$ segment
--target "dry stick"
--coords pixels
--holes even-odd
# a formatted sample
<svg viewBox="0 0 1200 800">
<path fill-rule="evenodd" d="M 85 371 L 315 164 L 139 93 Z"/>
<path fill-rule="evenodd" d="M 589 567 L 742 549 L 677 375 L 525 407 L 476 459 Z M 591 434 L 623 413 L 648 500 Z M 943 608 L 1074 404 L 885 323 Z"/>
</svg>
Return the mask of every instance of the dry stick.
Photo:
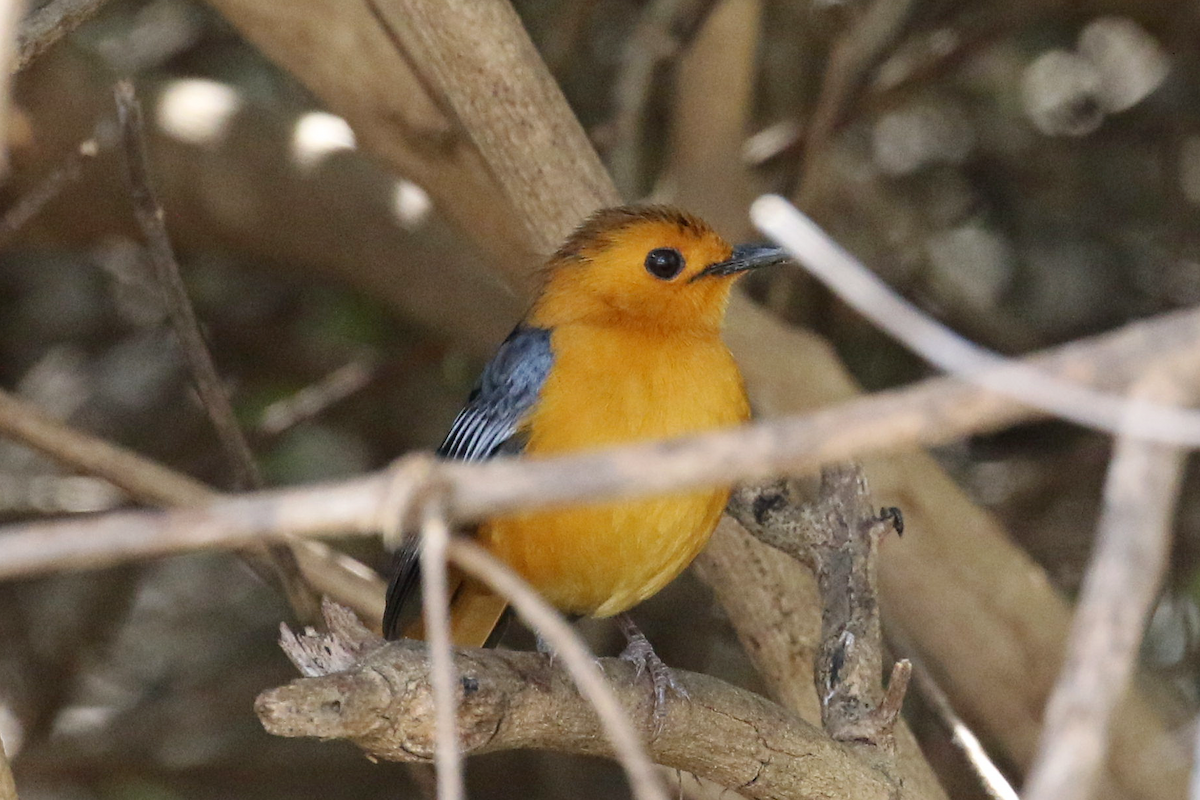
<svg viewBox="0 0 1200 800">
<path fill-rule="evenodd" d="M 4 247 L 18 231 L 34 217 L 69 184 L 79 179 L 84 166 L 102 152 L 110 148 L 117 140 L 112 122 L 107 119 L 98 124 L 89 138 L 78 145 L 66 158 L 35 186 L 14 203 L 0 218 L 0 247 Z"/>
<path fill-rule="evenodd" d="M 1101 392 L 1071 381 L 1050 376 L 1037 369 L 1002 356 L 968 341 L 906 300 L 787 201 L 779 196 L 765 195 L 755 201 L 751 213 L 759 228 L 785 246 L 813 276 L 889 335 L 938 368 L 1047 411 L 1072 422 L 1117 435 L 1134 435 L 1166 443 L 1200 447 L 1200 412 L 1144 401 L 1138 404 L 1136 415 L 1126 398 Z"/>
<path fill-rule="evenodd" d="M 563 662 L 580 691 L 596 711 L 627 775 L 633 795 L 638 800 L 667 800 L 655 771 L 627 714 L 597 667 L 593 656 L 577 633 L 570 627 L 564 618 L 511 570 L 478 545 L 461 539 L 451 542 L 448 552 L 453 562 L 507 599 L 528 625 L 543 636 Z"/>
<path fill-rule="evenodd" d="M 427 499 L 421 533 L 419 557 L 422 576 L 421 588 L 427 640 L 430 650 L 430 667 L 434 698 L 437 745 L 435 755 L 438 800 L 460 800 L 464 795 L 462 756 L 459 748 L 457 725 L 457 674 L 452 660 L 449 609 L 449 595 L 446 558 L 450 540 L 450 530 L 440 507 L 440 497 Z"/>
<path fill-rule="evenodd" d="M 17 36 L 17 55 L 11 70 L 15 72 L 25 68 L 42 53 L 93 15 L 103 6 L 106 0 L 52 0 L 41 8 L 29 14 L 21 24 Z"/>
<path fill-rule="evenodd" d="M 645 179 L 641 156 L 644 147 L 643 130 L 655 80 L 669 62 L 680 54 L 702 26 L 715 5 L 715 0 L 655 0 L 643 8 L 633 32 L 625 43 L 621 70 L 616 82 L 613 96 L 614 108 L 612 125 L 614 142 L 608 153 L 608 161 L 614 183 L 626 197 L 638 197 L 639 182 Z"/>
<path fill-rule="evenodd" d="M 141 503 L 172 507 L 202 506 L 220 497 L 217 491 L 194 479 L 170 469 L 129 450 L 75 430 L 0 389 L 0 434 L 8 436 L 76 471 L 101 477 L 124 491 Z M 382 617 L 384 582 L 367 566 L 318 542 L 297 542 L 295 552 L 307 579 L 317 590 L 354 609 L 378 629 Z"/>
<path fill-rule="evenodd" d="M 216 431 L 227 458 L 234 470 L 237 488 L 263 488 L 263 480 L 236 417 L 205 341 L 184 283 L 165 225 L 164 212 L 155 192 L 151 177 L 141 108 L 131 81 L 123 80 L 117 83 L 114 91 L 125 152 L 129 187 L 137 220 L 147 243 L 147 249 L 161 288 L 181 349 L 194 379 L 199 397 Z"/>
<path fill-rule="evenodd" d="M 147 241 L 147 250 L 159 282 L 171 321 L 200 398 L 235 474 L 236 485 L 240 488 L 262 488 L 264 483 L 235 415 L 202 334 L 167 233 L 162 206 L 156 196 L 151 178 L 142 111 L 131 80 L 117 82 L 114 93 L 126 159 L 127 178 L 136 218 Z M 286 547 L 272 547 L 267 553 L 271 572 L 300 620 L 313 621 L 320 618 L 318 598 L 305 581 L 294 554 Z"/>
<path fill-rule="evenodd" d="M 1028 800 L 1085 800 L 1090 796 L 1107 748 L 1109 721 L 1133 671 L 1144 627 L 1168 567 L 1172 522 L 1182 476 L 1185 452 L 1180 448 L 1126 436 L 1117 440 L 1104 491 L 1104 503 L 1094 554 L 1086 572 L 1068 644 L 1066 660 L 1047 706 L 1040 747 L 1022 796 Z M 1180 404 L 1196 397 L 1197 360 L 1193 356 L 1182 371 L 1176 359 L 1151 369 L 1130 393 L 1136 401 Z M 1135 404 L 1130 413 L 1139 413 Z"/>
<path fill-rule="evenodd" d="M 892 45 L 897 42 L 906 29 L 916 5 L 915 0 L 875 0 L 858 21 L 834 46 L 831 52 L 817 103 L 804 137 L 800 189 L 797 195 L 801 205 L 806 206 L 822 193 L 818 182 L 812 178 L 837 128 L 847 116 L 854 101 L 866 84 L 872 70 L 883 61 Z"/>
<path fill-rule="evenodd" d="M 344 400 L 365 388 L 376 375 L 377 366 L 372 359 L 359 358 L 338 368 L 313 385 L 305 387 L 293 395 L 270 404 L 263 412 L 256 432 L 260 435 L 270 437 L 277 436 L 298 425 L 319 415 L 332 406 Z"/>
<path fill-rule="evenodd" d="M 423 458 L 407 459 L 382 472 L 340 483 L 230 497 L 193 511 L 108 513 L 83 520 L 27 523 L 0 527 L 0 579 L 69 569 L 96 568 L 127 560 L 203 548 L 238 547 L 266 538 L 378 533 L 390 497 L 419 487 L 432 469 L 447 488 L 447 512 L 452 523 L 475 521 L 501 512 L 582 501 L 641 496 L 808 471 L 883 450 L 939 444 L 1044 416 L 1040 411 L 954 378 L 933 378 L 906 389 L 879 393 L 814 413 L 661 443 L 646 443 L 579 455 L 539 459 L 503 459 L 481 464 L 435 463 Z M 1188 310 L 1127 326 L 1120 331 L 1059 348 L 1027 361 L 1042 371 L 1097 385 L 1118 386 L 1131 380 L 1147 359 L 1193 349 L 1200 340 L 1200 311 Z"/>
<path fill-rule="evenodd" d="M 976 735 L 957 714 L 945 693 L 921 661 L 906 647 L 906 657 L 912 665 L 913 681 L 921 697 L 940 720 L 950 735 L 950 742 L 961 750 L 968 763 L 975 772 L 983 789 L 992 800 L 1019 800 L 1018 794 L 988 754 Z M 894 641 L 895 630 L 893 624 L 889 629 L 888 639 Z"/>
</svg>

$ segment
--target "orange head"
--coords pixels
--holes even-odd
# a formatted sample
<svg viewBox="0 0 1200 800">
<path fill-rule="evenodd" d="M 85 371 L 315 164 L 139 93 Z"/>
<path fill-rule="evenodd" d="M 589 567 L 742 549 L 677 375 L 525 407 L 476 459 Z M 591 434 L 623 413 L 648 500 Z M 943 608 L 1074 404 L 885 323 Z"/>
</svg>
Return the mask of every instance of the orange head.
<svg viewBox="0 0 1200 800">
<path fill-rule="evenodd" d="M 705 333 L 719 330 L 734 280 L 745 271 L 786 260 L 780 249 L 753 245 L 731 247 L 703 221 L 684 212 L 663 206 L 628 206 L 600 210 L 580 226 L 548 262 L 545 283 L 530 315 L 531 324 L 549 328 L 574 322 L 626 325 L 655 330 Z"/>
</svg>

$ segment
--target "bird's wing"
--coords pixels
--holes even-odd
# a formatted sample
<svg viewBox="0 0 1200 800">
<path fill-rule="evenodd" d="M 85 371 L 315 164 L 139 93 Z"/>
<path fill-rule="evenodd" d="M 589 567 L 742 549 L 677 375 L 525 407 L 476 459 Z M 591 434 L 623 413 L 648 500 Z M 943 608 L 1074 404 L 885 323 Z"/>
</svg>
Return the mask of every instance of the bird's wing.
<svg viewBox="0 0 1200 800">
<path fill-rule="evenodd" d="M 451 460 L 474 461 L 484 460 L 500 453 L 518 453 L 523 447 L 521 428 L 535 403 L 553 362 L 549 330 L 520 325 L 507 337 L 483 371 L 465 406 L 455 419 L 437 454 Z M 418 593 L 420 577 L 417 542 L 411 538 L 395 552 L 382 629 L 387 638 L 398 638 L 419 613 Z"/>
</svg>

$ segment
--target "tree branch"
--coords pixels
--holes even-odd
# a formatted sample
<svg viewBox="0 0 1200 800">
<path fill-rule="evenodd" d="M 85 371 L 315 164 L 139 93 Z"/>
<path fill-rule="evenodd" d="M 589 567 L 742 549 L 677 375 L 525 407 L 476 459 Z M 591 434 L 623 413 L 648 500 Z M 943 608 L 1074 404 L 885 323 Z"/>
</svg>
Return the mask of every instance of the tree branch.
<svg viewBox="0 0 1200 800">
<path fill-rule="evenodd" d="M 706 676 L 678 671 L 674 673 L 690 694 L 690 701 L 669 704 L 659 735 L 653 737 L 652 692 L 631 664 L 616 658 L 597 662 L 631 720 L 641 720 L 640 733 L 656 763 L 696 774 L 753 798 L 823 798 L 837 795 L 844 800 L 883 800 L 894 797 L 894 787 L 883 775 L 864 765 L 852 753 L 794 715 L 760 697 Z M 304 678 L 260 695 L 255 708 L 268 731 L 277 735 L 348 739 L 374 757 L 399 761 L 430 762 L 435 749 L 432 691 L 426 646 L 412 641 L 364 644 L 360 634 L 342 648 L 330 648 L 346 655 L 328 667 L 346 669 L 326 676 Z M 454 658 L 459 681 L 458 727 L 464 753 L 479 754 L 509 749 L 534 748 L 612 757 L 613 751 L 590 704 L 548 657 L 536 653 L 456 648 Z M 323 654 L 328 640 L 313 641 L 301 635 L 297 649 Z"/>
</svg>

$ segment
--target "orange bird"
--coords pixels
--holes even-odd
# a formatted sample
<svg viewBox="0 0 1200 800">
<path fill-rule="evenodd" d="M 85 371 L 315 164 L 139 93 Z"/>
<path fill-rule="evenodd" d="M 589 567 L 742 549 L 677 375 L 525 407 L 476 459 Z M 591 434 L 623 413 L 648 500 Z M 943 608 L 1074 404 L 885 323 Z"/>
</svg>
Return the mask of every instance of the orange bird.
<svg viewBox="0 0 1200 800">
<path fill-rule="evenodd" d="M 615 207 L 598 212 L 577 229 L 547 263 L 542 288 L 526 317 L 497 349 L 437 453 L 445 458 L 471 461 L 517 453 L 530 457 L 581 451 L 635 441 L 663 439 L 744 423 L 750 414 L 740 372 L 720 335 L 731 286 L 746 271 L 786 260 L 780 249 L 755 245 L 731 247 L 703 221 L 670 207 Z M 527 580 L 551 603 L 568 614 L 601 617 L 622 614 L 622 628 L 631 643 L 629 654 L 651 669 L 658 697 L 666 670 L 624 612 L 659 591 L 685 568 L 708 542 L 730 495 L 724 488 L 502 516 L 486 521 L 474 531 L 478 541 Z M 452 582 L 451 625 L 455 644 L 480 647 L 490 639 L 505 609 L 505 602 L 474 581 L 459 577 Z M 387 597 L 384 630 L 388 638 L 419 634 L 419 573 L 415 544 L 400 549 Z"/>
</svg>

